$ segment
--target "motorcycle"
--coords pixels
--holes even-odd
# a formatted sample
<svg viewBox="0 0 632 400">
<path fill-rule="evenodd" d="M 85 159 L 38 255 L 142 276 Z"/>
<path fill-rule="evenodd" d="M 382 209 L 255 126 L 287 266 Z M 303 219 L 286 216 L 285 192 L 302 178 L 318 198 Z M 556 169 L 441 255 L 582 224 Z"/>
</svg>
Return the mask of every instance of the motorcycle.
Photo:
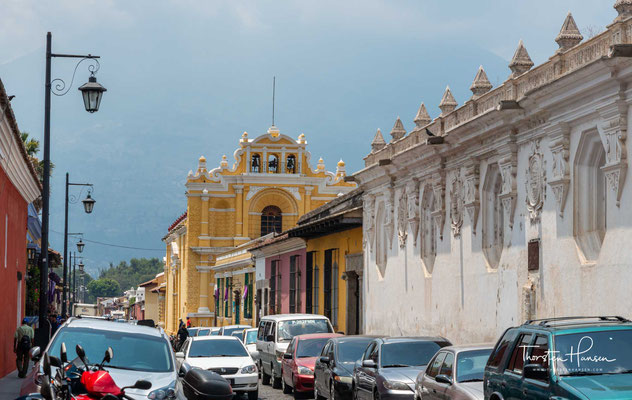
<svg viewBox="0 0 632 400">
<path fill-rule="evenodd" d="M 110 362 L 113 357 L 113 351 L 109 346 L 102 361 L 99 365 L 89 365 L 84 350 L 80 345 L 76 346 L 77 358 L 68 363 L 65 343 L 62 343 L 59 358 L 45 354 L 43 358 L 43 375 L 40 393 L 21 397 L 17 400 L 32 400 L 36 399 L 55 400 L 93 400 L 97 399 L 106 400 L 117 400 L 132 399 L 125 394 L 126 389 L 136 389 L 147 390 L 151 388 L 152 384 L 144 380 L 138 380 L 134 385 L 120 388 L 115 383 L 108 371 L 104 369 L 104 365 Z M 57 368 L 55 376 L 52 376 L 52 366 Z"/>
</svg>

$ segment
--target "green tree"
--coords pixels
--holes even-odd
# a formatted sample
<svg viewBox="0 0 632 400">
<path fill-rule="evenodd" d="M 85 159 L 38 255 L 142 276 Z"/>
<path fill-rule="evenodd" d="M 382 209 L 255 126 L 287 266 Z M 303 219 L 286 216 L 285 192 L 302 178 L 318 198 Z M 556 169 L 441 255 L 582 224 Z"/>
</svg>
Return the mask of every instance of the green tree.
<svg viewBox="0 0 632 400">
<path fill-rule="evenodd" d="M 122 293 L 119 283 L 112 279 L 106 278 L 100 278 L 92 281 L 88 284 L 87 288 L 90 294 L 95 297 L 111 297 L 120 296 Z"/>
<path fill-rule="evenodd" d="M 153 279 L 156 275 L 164 270 L 163 263 L 157 258 L 133 258 L 128 262 L 124 261 L 119 263 L 117 266 L 111 265 L 109 269 L 101 271 L 99 278 L 101 279 L 108 278 L 117 281 L 123 290 L 127 290 L 138 287 L 139 284 Z"/>
</svg>

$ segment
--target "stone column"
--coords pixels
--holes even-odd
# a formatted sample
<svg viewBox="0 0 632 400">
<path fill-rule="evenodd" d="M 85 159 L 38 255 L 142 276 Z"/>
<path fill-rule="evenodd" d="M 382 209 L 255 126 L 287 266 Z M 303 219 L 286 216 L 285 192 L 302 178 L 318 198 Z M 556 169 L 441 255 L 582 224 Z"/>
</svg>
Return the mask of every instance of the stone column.
<svg viewBox="0 0 632 400">
<path fill-rule="evenodd" d="M 209 198 L 207 189 L 204 189 L 201 198 L 202 201 L 201 206 L 201 217 L 200 224 L 201 224 L 200 228 L 201 236 L 209 236 L 209 221 L 208 217 L 209 209 L 209 201 L 208 203 Z"/>
<path fill-rule="evenodd" d="M 245 236 L 243 229 L 243 191 L 244 185 L 233 185 L 234 190 L 236 194 L 235 209 L 235 221 L 236 225 L 235 230 L 235 237 L 241 237 Z"/>
<path fill-rule="evenodd" d="M 199 296 L 199 306 L 197 312 L 200 313 L 210 313 L 210 310 L 208 306 L 209 290 L 209 284 L 210 266 L 196 266 L 197 271 L 200 273 L 200 279 L 199 283 L 200 287 Z"/>
</svg>

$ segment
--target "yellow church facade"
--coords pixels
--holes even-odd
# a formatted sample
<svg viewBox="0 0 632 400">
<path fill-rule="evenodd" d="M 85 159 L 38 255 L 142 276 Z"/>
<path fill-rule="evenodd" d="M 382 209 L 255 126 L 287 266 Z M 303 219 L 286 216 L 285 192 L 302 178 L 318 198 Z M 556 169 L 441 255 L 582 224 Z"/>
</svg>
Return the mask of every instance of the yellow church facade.
<svg viewBox="0 0 632 400">
<path fill-rule="evenodd" d="M 345 181 L 345 164 L 339 161 L 335 172 L 326 171 L 322 158 L 313 169 L 305 135 L 301 134 L 297 139 L 281 134 L 274 125 L 264 134 L 251 140 L 245 131 L 233 156 L 232 165 L 224 155 L 218 167 L 208 170 L 206 158 L 200 157 L 196 172 L 190 171 L 186 182 L 187 205 L 186 212 L 172 224 L 163 240 L 166 244 L 164 321 L 161 321 L 167 332 L 176 333 L 180 320 L 190 319 L 195 326 L 218 326 L 236 322 L 254 325 L 254 262 L 248 250 L 264 236 L 285 231 L 295 226 L 302 215 L 354 189 L 356 185 Z"/>
</svg>

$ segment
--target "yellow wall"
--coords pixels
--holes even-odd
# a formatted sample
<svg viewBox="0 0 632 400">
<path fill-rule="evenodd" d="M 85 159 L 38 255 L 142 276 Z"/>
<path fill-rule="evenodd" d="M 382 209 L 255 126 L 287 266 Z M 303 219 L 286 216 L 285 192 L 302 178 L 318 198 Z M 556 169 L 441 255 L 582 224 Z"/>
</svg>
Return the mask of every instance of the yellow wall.
<svg viewBox="0 0 632 400">
<path fill-rule="evenodd" d="M 347 285 L 346 281 L 341 278 L 346 269 L 346 264 L 345 255 L 358 253 L 362 252 L 362 227 L 356 228 L 312 239 L 307 239 L 307 252 L 315 252 L 314 267 L 318 266 L 319 274 L 318 281 L 319 285 L 318 304 L 318 313 L 324 315 L 324 271 L 325 251 L 331 249 L 338 249 L 337 256 L 333 261 L 338 263 L 338 320 L 334 328 L 337 332 L 340 331 L 346 333 Z"/>
</svg>

